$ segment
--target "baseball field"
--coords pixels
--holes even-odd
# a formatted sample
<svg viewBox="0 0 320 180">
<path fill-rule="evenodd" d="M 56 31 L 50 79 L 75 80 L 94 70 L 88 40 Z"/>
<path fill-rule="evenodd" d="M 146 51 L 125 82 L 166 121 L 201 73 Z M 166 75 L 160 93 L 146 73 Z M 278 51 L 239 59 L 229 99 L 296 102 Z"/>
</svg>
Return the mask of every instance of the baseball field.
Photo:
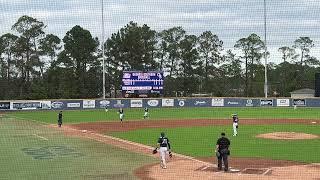
<svg viewBox="0 0 320 180">
<path fill-rule="evenodd" d="M 63 125 L 61 129 L 56 126 L 58 111 L 27 111 L 11 112 L 0 114 L 1 147 L 0 175 L 5 179 L 49 179 L 168 179 L 211 179 L 215 177 L 225 179 L 320 179 L 320 173 L 320 125 L 320 108 L 281 108 L 158 108 L 150 109 L 150 118 L 143 120 L 143 109 L 139 108 L 125 109 L 125 122 L 120 124 L 116 109 L 110 109 L 108 112 L 101 110 L 63 111 Z M 234 169 L 234 173 L 224 173 L 216 171 L 216 161 L 213 155 L 215 143 L 221 132 L 225 132 L 231 141 L 231 147 L 230 166 Z M 152 155 L 151 151 L 160 133 L 164 131 L 171 141 L 174 157 L 169 160 L 168 169 L 164 170 L 159 167 L 157 155 Z M 232 136 L 232 123 L 231 116 L 235 112 L 239 117 L 239 133 L 237 137 Z"/>
</svg>

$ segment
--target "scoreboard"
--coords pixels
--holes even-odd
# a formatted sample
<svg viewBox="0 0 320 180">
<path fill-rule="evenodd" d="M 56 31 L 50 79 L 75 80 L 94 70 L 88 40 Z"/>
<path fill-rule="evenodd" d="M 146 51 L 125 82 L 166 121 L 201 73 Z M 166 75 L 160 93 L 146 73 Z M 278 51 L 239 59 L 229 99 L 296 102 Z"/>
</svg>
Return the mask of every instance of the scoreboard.
<svg viewBox="0 0 320 180">
<path fill-rule="evenodd" d="M 123 72 L 122 83 L 122 93 L 124 97 L 143 97 L 158 96 L 162 96 L 163 94 L 163 87 L 164 79 L 163 72 L 161 71 L 150 71 L 146 72 L 138 71 L 125 71 Z"/>
</svg>

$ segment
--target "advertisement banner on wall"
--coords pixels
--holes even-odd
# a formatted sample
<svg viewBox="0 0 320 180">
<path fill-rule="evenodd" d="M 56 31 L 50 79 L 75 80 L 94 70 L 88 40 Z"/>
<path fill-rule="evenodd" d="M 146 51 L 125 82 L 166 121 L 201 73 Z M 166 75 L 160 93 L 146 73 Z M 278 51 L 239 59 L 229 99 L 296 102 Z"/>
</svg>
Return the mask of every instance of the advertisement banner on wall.
<svg viewBox="0 0 320 180">
<path fill-rule="evenodd" d="M 132 100 L 134 99 L 130 100 L 130 107 L 143 107 L 143 101 L 141 99 L 135 100 L 137 99 Z"/>
<path fill-rule="evenodd" d="M 51 105 L 52 109 L 64 109 L 65 107 L 65 103 L 62 101 L 51 101 Z"/>
<path fill-rule="evenodd" d="M 259 107 L 261 102 L 260 103 L 260 99 L 254 99 L 248 98 L 250 99 L 243 99 L 244 103 L 244 106 L 247 107 Z"/>
<path fill-rule="evenodd" d="M 95 100 L 83 100 L 83 107 L 84 109 L 91 108 L 95 108 Z"/>
<path fill-rule="evenodd" d="M 190 103 L 190 106 L 195 107 L 207 107 L 211 106 L 211 99 L 203 98 L 198 98 L 200 99 L 196 98 L 198 99 L 189 99 Z"/>
<path fill-rule="evenodd" d="M 51 109 L 51 101 L 40 101 L 41 105 L 41 109 Z"/>
<path fill-rule="evenodd" d="M 174 99 L 162 99 L 162 107 L 173 107 L 174 105 Z"/>
<path fill-rule="evenodd" d="M 68 102 L 67 104 L 67 108 L 80 108 L 81 107 L 81 103 L 79 102 Z"/>
<path fill-rule="evenodd" d="M 231 107 L 240 107 L 245 106 L 245 102 L 246 103 L 244 99 L 230 98 L 225 98 L 224 101 L 224 106 Z"/>
<path fill-rule="evenodd" d="M 113 100 L 113 104 L 112 102 L 114 108 L 124 108 L 125 106 L 124 100 L 122 100 L 118 99 L 120 100 Z"/>
<path fill-rule="evenodd" d="M 245 106 L 248 107 L 253 107 L 254 106 L 253 101 L 252 99 L 246 99 L 246 103 Z"/>
<path fill-rule="evenodd" d="M 176 103 L 175 106 L 180 107 L 185 107 L 186 105 L 186 99 L 176 99 Z"/>
<path fill-rule="evenodd" d="M 260 102 L 260 106 L 265 106 L 266 107 L 271 106 L 269 107 L 273 106 L 273 99 L 261 99 Z"/>
<path fill-rule="evenodd" d="M 305 102 L 307 107 L 320 107 L 320 99 L 318 98 L 314 98 L 310 99 L 306 99 L 306 101 Z"/>
<path fill-rule="evenodd" d="M 12 109 L 19 110 L 17 109 L 25 110 L 40 109 L 41 109 L 41 103 L 39 102 L 12 102 Z"/>
<path fill-rule="evenodd" d="M 292 101 L 292 105 L 295 106 L 306 106 L 306 99 L 293 99 Z"/>
<path fill-rule="evenodd" d="M 216 106 L 218 107 L 221 106 L 219 107 L 224 106 L 224 99 L 222 98 L 213 98 L 211 104 L 211 106 Z"/>
<path fill-rule="evenodd" d="M 98 108 L 106 108 L 111 106 L 111 101 L 109 100 L 97 100 L 95 101 L 96 105 L 94 105 Z"/>
<path fill-rule="evenodd" d="M 10 102 L 0 102 L 0 110 L 9 110 L 10 108 Z"/>
<path fill-rule="evenodd" d="M 277 106 L 280 107 L 286 107 L 290 106 L 290 100 L 288 99 L 277 99 L 276 103 L 277 101 Z"/>
<path fill-rule="evenodd" d="M 146 100 L 146 106 L 153 107 L 158 107 L 160 104 L 159 100 L 155 99 L 149 99 L 151 100 Z"/>
</svg>

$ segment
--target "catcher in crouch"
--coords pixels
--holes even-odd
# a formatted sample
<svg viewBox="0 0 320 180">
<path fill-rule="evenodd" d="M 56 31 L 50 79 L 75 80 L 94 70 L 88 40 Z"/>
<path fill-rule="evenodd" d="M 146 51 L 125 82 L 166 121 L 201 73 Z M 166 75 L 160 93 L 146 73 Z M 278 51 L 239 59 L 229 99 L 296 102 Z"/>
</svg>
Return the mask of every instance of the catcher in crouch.
<svg viewBox="0 0 320 180">
<path fill-rule="evenodd" d="M 160 167 L 164 169 L 166 169 L 167 168 L 166 163 L 166 154 L 169 154 L 170 159 L 172 156 L 170 143 L 168 138 L 166 137 L 164 132 L 161 132 L 160 136 L 158 140 L 157 147 L 153 150 L 153 154 L 157 153 L 157 149 L 159 148 L 160 160 Z"/>
</svg>

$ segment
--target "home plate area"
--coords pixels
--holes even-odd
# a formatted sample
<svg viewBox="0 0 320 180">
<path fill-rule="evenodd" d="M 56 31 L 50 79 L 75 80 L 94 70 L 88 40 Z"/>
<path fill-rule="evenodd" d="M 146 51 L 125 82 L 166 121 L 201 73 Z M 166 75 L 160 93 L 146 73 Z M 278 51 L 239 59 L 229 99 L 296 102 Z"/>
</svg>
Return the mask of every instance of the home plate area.
<svg viewBox="0 0 320 180">
<path fill-rule="evenodd" d="M 219 171 L 217 167 L 213 166 L 210 166 L 204 165 L 195 170 L 198 171 L 214 172 L 221 173 L 232 173 L 245 174 L 249 174 L 266 175 L 271 175 L 272 170 L 268 168 L 246 168 L 242 170 L 230 167 L 228 172 L 220 171 Z"/>
</svg>

